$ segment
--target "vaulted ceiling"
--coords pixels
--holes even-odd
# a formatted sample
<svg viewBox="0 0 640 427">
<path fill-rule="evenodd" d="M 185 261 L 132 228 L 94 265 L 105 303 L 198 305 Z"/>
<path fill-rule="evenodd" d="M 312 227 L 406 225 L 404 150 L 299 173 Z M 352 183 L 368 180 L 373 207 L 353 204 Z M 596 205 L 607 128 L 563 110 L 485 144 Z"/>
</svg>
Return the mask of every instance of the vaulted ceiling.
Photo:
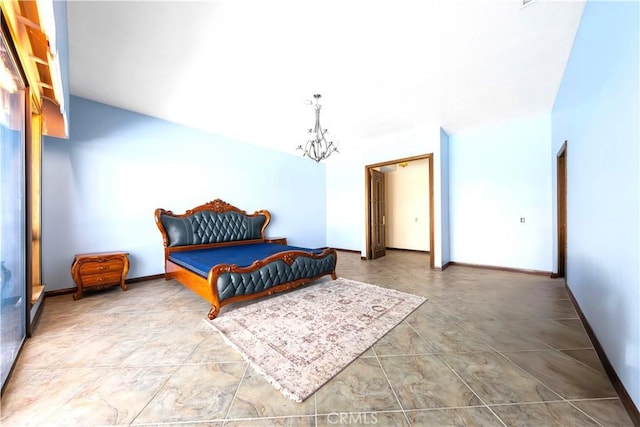
<svg viewBox="0 0 640 427">
<path fill-rule="evenodd" d="M 222 0 L 214 1 L 69 1 L 67 5 L 71 94 L 77 96 L 257 144 L 291 152 L 306 139 L 306 130 L 313 126 L 314 110 L 304 102 L 317 93 L 322 94 L 322 123 L 338 141 L 362 141 L 385 133 L 401 131 L 428 123 L 437 124 L 452 134 L 507 120 L 551 111 L 584 7 L 584 1 L 537 0 L 522 8 L 518 0 L 322 0 Z"/>
</svg>

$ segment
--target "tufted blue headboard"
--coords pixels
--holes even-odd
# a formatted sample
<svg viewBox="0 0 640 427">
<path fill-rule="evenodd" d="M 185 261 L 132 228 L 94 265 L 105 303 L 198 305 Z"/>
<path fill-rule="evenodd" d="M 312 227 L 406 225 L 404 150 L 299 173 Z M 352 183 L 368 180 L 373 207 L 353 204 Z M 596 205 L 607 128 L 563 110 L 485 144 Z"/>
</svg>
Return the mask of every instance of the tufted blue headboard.
<svg viewBox="0 0 640 427">
<path fill-rule="evenodd" d="M 165 248 L 180 246 L 229 243 L 250 240 L 264 239 L 264 232 L 270 220 L 270 215 L 268 211 L 264 210 L 249 214 L 219 199 L 213 201 L 189 210 L 185 214 L 177 215 L 163 209 L 156 209 L 155 214 L 156 223 L 163 236 Z"/>
</svg>

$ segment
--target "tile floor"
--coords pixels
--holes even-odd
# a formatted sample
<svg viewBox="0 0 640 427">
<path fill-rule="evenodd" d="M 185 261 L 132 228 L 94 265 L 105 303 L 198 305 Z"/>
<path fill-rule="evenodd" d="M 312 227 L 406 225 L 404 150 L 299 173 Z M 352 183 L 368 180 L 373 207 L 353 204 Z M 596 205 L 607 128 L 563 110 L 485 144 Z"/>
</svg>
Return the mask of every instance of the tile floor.
<svg viewBox="0 0 640 427">
<path fill-rule="evenodd" d="M 259 376 L 203 322 L 210 305 L 176 282 L 160 280 L 132 283 L 126 293 L 117 288 L 91 292 L 77 302 L 69 295 L 48 298 L 37 332 L 26 343 L 2 399 L 1 425 L 5 426 L 83 426 L 126 425 L 235 426 L 333 426 L 337 425 L 420 426 L 627 426 L 633 425 L 604 371 L 568 297 L 562 280 L 536 275 L 453 266 L 441 272 L 429 270 L 427 254 L 391 250 L 384 259 L 361 262 L 359 254 L 340 251 L 338 275 L 429 297 L 428 301 L 304 403 L 289 401 Z"/>
</svg>

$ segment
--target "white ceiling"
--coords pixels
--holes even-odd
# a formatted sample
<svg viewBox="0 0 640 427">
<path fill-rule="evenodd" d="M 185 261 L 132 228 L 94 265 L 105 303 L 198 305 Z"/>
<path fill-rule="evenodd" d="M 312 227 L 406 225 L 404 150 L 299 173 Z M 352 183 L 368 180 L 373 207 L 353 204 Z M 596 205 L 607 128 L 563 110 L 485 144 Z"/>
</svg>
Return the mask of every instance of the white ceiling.
<svg viewBox="0 0 640 427">
<path fill-rule="evenodd" d="M 551 111 L 582 13 L 584 1 L 539 0 L 521 9 L 518 0 L 385 0 L 226 0 L 193 2 L 181 1 L 71 1 L 67 3 L 71 94 L 88 99 L 254 143 L 294 152 L 295 146 L 305 141 L 307 129 L 313 126 L 314 110 L 304 103 L 315 93 L 322 94 L 322 123 L 341 144 L 417 127 L 426 123 L 437 124 L 451 134 L 510 119 Z"/>
</svg>

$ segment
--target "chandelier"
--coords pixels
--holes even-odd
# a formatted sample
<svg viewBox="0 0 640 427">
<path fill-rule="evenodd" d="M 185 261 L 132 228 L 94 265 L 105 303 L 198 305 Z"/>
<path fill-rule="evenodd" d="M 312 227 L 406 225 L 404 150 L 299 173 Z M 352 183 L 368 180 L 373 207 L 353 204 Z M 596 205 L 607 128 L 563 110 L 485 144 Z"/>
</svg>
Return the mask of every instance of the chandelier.
<svg viewBox="0 0 640 427">
<path fill-rule="evenodd" d="M 320 120 L 320 114 L 321 106 L 318 101 L 321 96 L 320 94 L 314 94 L 315 104 L 313 105 L 315 110 L 315 125 L 313 129 L 309 129 L 308 132 L 313 136 L 308 140 L 304 146 L 300 145 L 296 148 L 303 151 L 303 157 L 308 157 L 317 162 L 326 159 L 334 152 L 338 152 L 337 147 L 333 142 L 328 142 L 325 137 L 325 134 L 329 131 L 321 129 Z M 306 101 L 311 105 L 313 101 Z"/>
</svg>

